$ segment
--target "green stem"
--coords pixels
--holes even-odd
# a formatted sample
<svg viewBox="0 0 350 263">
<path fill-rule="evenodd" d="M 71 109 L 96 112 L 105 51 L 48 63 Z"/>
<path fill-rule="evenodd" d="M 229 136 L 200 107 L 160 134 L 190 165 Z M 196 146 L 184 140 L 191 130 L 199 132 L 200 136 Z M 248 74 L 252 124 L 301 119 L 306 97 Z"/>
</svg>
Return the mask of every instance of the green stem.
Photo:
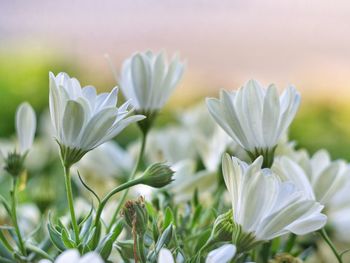
<svg viewBox="0 0 350 263">
<path fill-rule="evenodd" d="M 97 225 L 100 220 L 100 219 L 103 209 L 111 197 L 119 192 L 129 188 L 140 183 L 142 181 L 139 179 L 133 179 L 135 180 L 129 181 L 127 182 L 114 189 L 106 195 L 99 205 L 97 210 L 95 219 L 94 226 L 98 226 Z M 106 231 L 109 232 L 109 230 Z"/>
<path fill-rule="evenodd" d="M 17 211 L 16 207 L 17 203 L 16 193 L 17 185 L 17 180 L 15 177 L 13 180 L 13 187 L 11 193 L 12 204 L 11 207 L 12 220 L 14 225 L 16 234 L 18 238 L 19 246 L 19 248 L 21 252 L 25 257 L 27 255 L 26 251 L 22 237 L 18 224 L 17 215 Z"/>
<path fill-rule="evenodd" d="M 141 162 L 144 152 L 146 143 L 147 133 L 147 132 L 143 133 L 142 134 L 142 141 L 139 155 L 134 168 L 130 176 L 129 181 L 135 178 L 137 172 L 140 166 Z M 107 229 L 107 232 L 109 232 L 116 221 L 116 219 L 124 203 L 128 193 L 128 188 L 124 193 L 120 200 L 116 209 L 114 213 L 111 221 Z"/>
<path fill-rule="evenodd" d="M 74 207 L 73 202 L 73 196 L 71 182 L 70 167 L 64 165 L 64 169 L 65 181 L 66 191 L 69 208 L 71 216 L 71 220 L 73 228 L 75 235 L 75 240 L 77 247 L 80 243 L 79 236 L 79 230 L 75 215 Z"/>
<path fill-rule="evenodd" d="M 144 240 L 143 236 L 139 235 L 137 235 L 137 248 L 139 256 L 139 258 L 142 263 L 146 263 L 146 261 L 144 249 Z"/>
<path fill-rule="evenodd" d="M 331 249 L 333 253 L 337 259 L 338 262 L 341 263 L 343 262 L 342 259 L 334 245 L 328 236 L 328 235 L 325 229 L 324 228 L 319 231 L 319 232 L 322 237 L 324 240 L 328 245 Z"/>
<path fill-rule="evenodd" d="M 290 253 L 292 250 L 294 246 L 295 242 L 297 238 L 297 235 L 293 233 L 290 233 L 289 237 L 285 245 L 284 251 L 288 253 Z"/>
</svg>

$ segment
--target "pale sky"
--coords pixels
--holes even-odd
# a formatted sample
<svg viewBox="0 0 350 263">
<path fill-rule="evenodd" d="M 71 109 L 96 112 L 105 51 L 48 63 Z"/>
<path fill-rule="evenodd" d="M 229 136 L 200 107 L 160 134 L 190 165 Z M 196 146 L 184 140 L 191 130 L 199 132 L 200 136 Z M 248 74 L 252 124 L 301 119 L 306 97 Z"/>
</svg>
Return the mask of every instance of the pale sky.
<svg viewBox="0 0 350 263">
<path fill-rule="evenodd" d="M 256 78 L 264 84 L 275 83 L 282 88 L 291 83 L 296 85 L 298 89 L 310 94 L 314 92 L 342 97 L 350 92 L 350 1 L 297 0 L 279 1 L 190 0 L 108 0 L 103 1 L 81 0 L 71 0 L 49 1 L 45 0 L 29 1 L 0 0 L 0 45 L 3 49 L 24 46 L 35 49 L 48 48 L 58 52 L 65 52 L 76 58 L 91 72 L 103 72 L 109 74 L 103 55 L 108 52 L 117 65 L 135 51 L 150 49 L 156 51 L 164 48 L 169 54 L 179 51 L 181 57 L 187 61 L 187 71 L 181 89 L 184 90 L 186 86 L 204 90 L 224 88 L 230 89 L 237 88 L 250 78 Z M 95 77 L 90 73 L 91 82 Z"/>
</svg>

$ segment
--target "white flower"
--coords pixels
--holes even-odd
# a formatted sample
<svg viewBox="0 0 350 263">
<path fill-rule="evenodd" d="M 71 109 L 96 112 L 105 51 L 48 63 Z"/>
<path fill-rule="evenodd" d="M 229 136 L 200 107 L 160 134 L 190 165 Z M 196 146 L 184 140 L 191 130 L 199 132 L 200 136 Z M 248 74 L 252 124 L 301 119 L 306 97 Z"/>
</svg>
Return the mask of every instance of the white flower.
<svg viewBox="0 0 350 263">
<path fill-rule="evenodd" d="M 56 138 L 62 150 L 75 150 L 76 151 L 66 158 L 71 158 L 70 163 L 78 162 L 84 154 L 116 136 L 127 126 L 144 118 L 142 115 L 128 116 L 130 112 L 128 110 L 129 102 L 125 103 L 118 108 L 116 107 L 117 101 L 117 88 L 115 88 L 109 93 L 104 93 L 97 95 L 94 87 L 88 86 L 81 88 L 80 84 L 77 79 L 71 78 L 65 73 L 59 73 L 56 77 L 50 72 L 50 110 L 51 118 L 56 134 Z"/>
<path fill-rule="evenodd" d="M 98 177 L 108 177 L 112 178 L 115 177 L 119 177 L 131 171 L 134 163 L 133 156 L 125 150 L 114 141 L 109 141 L 97 147 L 94 151 L 87 153 L 77 165 L 78 170 L 84 174 L 88 173 Z"/>
<path fill-rule="evenodd" d="M 147 159 L 150 163 L 156 162 L 160 162 L 165 161 L 174 164 L 182 160 L 187 159 L 196 159 L 196 150 L 194 146 L 192 138 L 188 134 L 188 130 L 183 127 L 175 126 L 169 126 L 162 129 L 151 131 L 148 137 L 148 142 L 145 150 Z"/>
<path fill-rule="evenodd" d="M 90 252 L 86 254 L 81 257 L 79 253 L 76 249 L 71 249 L 65 251 L 57 257 L 54 263 L 104 263 L 104 262 L 98 253 L 94 252 Z M 46 260 L 40 260 L 39 263 L 49 263 L 52 261 Z"/>
<path fill-rule="evenodd" d="M 236 251 L 236 247 L 234 245 L 230 244 L 225 244 L 218 248 L 209 252 L 205 262 L 208 263 L 226 263 L 230 261 L 235 255 Z M 175 261 L 170 250 L 166 248 L 162 248 L 159 253 L 157 262 L 160 263 L 175 263 Z"/>
<path fill-rule="evenodd" d="M 257 158 L 250 166 L 236 158 L 225 154 L 223 157 L 223 174 L 225 182 L 231 197 L 234 221 L 242 231 L 237 238 L 239 241 L 241 235 L 247 235 L 253 237 L 255 241 L 270 240 L 274 238 L 285 234 L 291 232 L 298 235 L 306 234 L 322 228 L 326 223 L 327 217 L 321 213 L 323 206 L 315 201 L 307 199 L 302 191 L 298 190 L 291 182 L 281 182 L 278 175 L 269 169 L 261 169 L 262 163 L 262 157 Z M 244 250 L 239 243 L 237 245 L 238 249 Z"/>
<path fill-rule="evenodd" d="M 25 102 L 20 105 L 17 110 L 16 115 L 16 129 L 19 146 L 19 150 L 21 154 L 23 154 L 28 151 L 31 147 L 33 143 L 36 129 L 36 118 L 35 113 L 33 109 L 30 105 L 30 104 Z"/>
<path fill-rule="evenodd" d="M 208 255 L 206 259 L 206 263 L 225 263 L 230 262 L 235 255 L 236 251 L 236 246 L 235 246 L 231 244 L 226 244 L 216 249 L 211 251 Z"/>
<path fill-rule="evenodd" d="M 186 134 L 190 133 L 189 134 L 192 139 L 194 146 L 204 165 L 207 170 L 212 171 L 217 171 L 218 167 L 221 162 L 221 156 L 229 147 L 232 148 L 236 156 L 238 148 L 236 143 L 233 143 L 232 139 L 211 119 L 208 119 L 207 110 L 204 104 L 200 104 L 192 107 L 182 114 L 180 120 L 184 125 L 186 129 Z"/>
<path fill-rule="evenodd" d="M 268 151 L 273 152 L 281 135 L 287 130 L 295 115 L 300 102 L 300 95 L 292 85 L 286 89 L 280 97 L 275 86 L 271 85 L 266 89 L 254 80 L 249 80 L 246 85 L 237 91 L 230 92 L 222 90 L 220 94 L 220 99 L 212 98 L 207 98 L 207 105 L 210 113 L 216 122 L 239 144 L 250 154 L 252 159 L 254 159 L 261 154 L 268 155 Z"/>
<path fill-rule="evenodd" d="M 123 63 L 121 74 L 120 83 L 122 91 L 126 98 L 132 99 L 131 103 L 138 110 L 144 112 L 149 112 L 156 111 L 162 108 L 179 82 L 183 74 L 184 68 L 184 64 L 180 62 L 177 56 L 174 57 L 169 64 L 166 61 L 166 56 L 163 51 L 156 55 L 150 51 L 133 54 L 134 55 Z"/>
<path fill-rule="evenodd" d="M 332 162 L 328 153 L 324 150 L 320 150 L 311 157 L 305 155 L 304 159 L 300 160 L 301 165 L 287 157 L 281 157 L 277 159 L 273 166 L 273 169 L 278 172 L 282 179 L 291 181 L 301 190 L 305 192 L 310 199 L 315 200 L 323 204 L 327 204 L 330 199 L 340 190 L 344 187 L 345 182 L 349 172 L 350 172 L 345 162 L 340 160 Z"/>
<path fill-rule="evenodd" d="M 193 198 L 193 194 L 196 189 L 199 190 L 199 197 L 202 201 L 207 203 L 212 201 L 212 192 L 216 189 L 217 185 L 217 180 L 216 173 L 214 172 L 204 170 L 197 172 L 195 170 L 195 164 L 193 160 L 184 160 L 175 164 L 171 168 L 175 171 L 174 176 L 174 181 L 166 188 L 174 194 L 174 199 L 175 203 L 183 203 Z"/>
</svg>

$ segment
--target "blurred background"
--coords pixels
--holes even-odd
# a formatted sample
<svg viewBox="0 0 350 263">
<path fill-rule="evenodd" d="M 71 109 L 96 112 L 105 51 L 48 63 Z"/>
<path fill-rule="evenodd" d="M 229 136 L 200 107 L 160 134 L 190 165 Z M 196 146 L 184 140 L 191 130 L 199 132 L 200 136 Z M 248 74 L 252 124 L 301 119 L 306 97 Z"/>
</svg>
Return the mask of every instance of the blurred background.
<svg viewBox="0 0 350 263">
<path fill-rule="evenodd" d="M 334 158 L 345 158 L 350 160 L 350 77 L 350 1 L 307 0 L 283 1 L 234 1 L 230 0 L 212 1 L 208 0 L 176 1 L 168 0 L 98 1 L 86 0 L 34 1 L 0 0 L 0 137 L 8 136 L 14 132 L 14 113 L 17 106 L 23 100 L 29 101 L 40 114 L 48 105 L 48 72 L 64 71 L 80 80 L 83 85 L 91 84 L 102 90 L 109 90 L 116 84 L 104 55 L 108 53 L 118 70 L 124 59 L 136 51 L 165 49 L 170 55 L 176 52 L 187 62 L 187 70 L 181 84 L 166 109 L 179 109 L 209 96 L 217 96 L 219 88 L 236 89 L 252 77 L 267 85 L 274 82 L 281 89 L 292 83 L 302 92 L 302 106 L 291 128 L 291 138 L 297 140 L 300 147 L 306 147 L 312 152 L 320 148 L 327 148 Z"/>
</svg>

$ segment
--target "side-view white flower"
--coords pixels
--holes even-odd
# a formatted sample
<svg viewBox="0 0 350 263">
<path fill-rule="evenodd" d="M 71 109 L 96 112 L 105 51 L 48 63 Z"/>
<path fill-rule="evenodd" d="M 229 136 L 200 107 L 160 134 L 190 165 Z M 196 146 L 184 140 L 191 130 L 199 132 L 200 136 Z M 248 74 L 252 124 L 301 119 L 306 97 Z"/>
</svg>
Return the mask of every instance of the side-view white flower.
<svg viewBox="0 0 350 263">
<path fill-rule="evenodd" d="M 18 141 L 19 147 L 19 151 L 22 155 L 23 154 L 30 149 L 33 143 L 36 129 L 36 116 L 34 111 L 30 104 L 26 102 L 23 102 L 18 108 L 16 114 L 16 130 Z"/>
<path fill-rule="evenodd" d="M 327 218 L 322 212 L 323 206 L 315 201 L 307 199 L 302 191 L 298 190 L 291 182 L 282 182 L 279 177 L 269 168 L 261 169 L 263 161 L 262 157 L 257 158 L 251 165 L 245 163 L 234 157 L 225 154 L 223 157 L 223 174 L 226 185 L 231 197 L 234 221 L 237 225 L 238 230 L 235 238 L 237 248 L 240 252 L 252 244 L 247 243 L 241 244 L 240 242 L 248 239 L 241 237 L 246 236 L 253 242 L 270 240 L 274 238 L 285 234 L 291 232 L 298 235 L 303 235 L 312 232 L 321 228 L 325 225 Z"/>
<path fill-rule="evenodd" d="M 75 249 L 70 249 L 72 250 L 67 250 L 58 256 L 54 262 L 55 263 L 104 263 L 104 262 L 97 252 L 90 252 L 82 256 L 80 256 L 79 252 Z M 40 260 L 39 263 L 51 263 L 51 261 L 49 260 L 43 259 L 45 260 Z"/>
<path fill-rule="evenodd" d="M 178 57 L 174 56 L 170 63 L 166 63 L 166 56 L 163 51 L 157 54 L 148 51 L 146 52 L 140 52 L 133 55 L 123 63 L 120 79 L 120 83 L 122 91 L 126 98 L 132 99 L 131 103 L 139 112 L 148 112 L 157 111 L 162 108 L 179 82 L 184 72 L 184 64 L 180 62 Z"/>
<path fill-rule="evenodd" d="M 117 88 L 115 88 L 109 93 L 104 93 L 97 95 L 94 87 L 88 86 L 82 88 L 78 80 L 74 78 L 70 78 L 66 73 L 59 73 L 56 77 L 50 72 L 50 93 L 49 98 L 51 119 L 56 133 L 56 138 L 61 148 L 61 153 L 71 164 L 79 161 L 84 154 L 116 136 L 127 126 L 132 123 L 143 119 L 145 116 L 139 115 L 129 116 L 130 112 L 128 109 L 129 105 L 129 101 L 117 108 Z"/>
<path fill-rule="evenodd" d="M 253 160 L 263 154 L 268 167 L 271 163 L 274 150 L 280 137 L 287 129 L 291 123 L 296 113 L 300 103 L 300 95 L 293 86 L 289 86 L 279 98 L 277 88 L 272 84 L 266 89 L 255 80 L 249 80 L 243 87 L 236 91 L 230 92 L 222 90 L 220 94 L 220 99 L 210 98 L 206 100 L 209 112 L 216 122 L 239 144 L 245 149 Z"/>
<path fill-rule="evenodd" d="M 320 150 L 314 154 L 311 158 L 309 156 L 305 156 L 303 160 L 300 160 L 301 165 L 289 158 L 284 156 L 277 159 L 273 166 L 273 168 L 281 177 L 284 180 L 292 181 L 299 189 L 305 192 L 310 199 L 316 200 L 321 203 L 326 205 L 333 196 L 345 186 L 346 178 L 350 174 L 350 170 L 347 166 L 345 161 L 339 160 L 332 162 L 328 153 L 324 150 Z"/>
</svg>

